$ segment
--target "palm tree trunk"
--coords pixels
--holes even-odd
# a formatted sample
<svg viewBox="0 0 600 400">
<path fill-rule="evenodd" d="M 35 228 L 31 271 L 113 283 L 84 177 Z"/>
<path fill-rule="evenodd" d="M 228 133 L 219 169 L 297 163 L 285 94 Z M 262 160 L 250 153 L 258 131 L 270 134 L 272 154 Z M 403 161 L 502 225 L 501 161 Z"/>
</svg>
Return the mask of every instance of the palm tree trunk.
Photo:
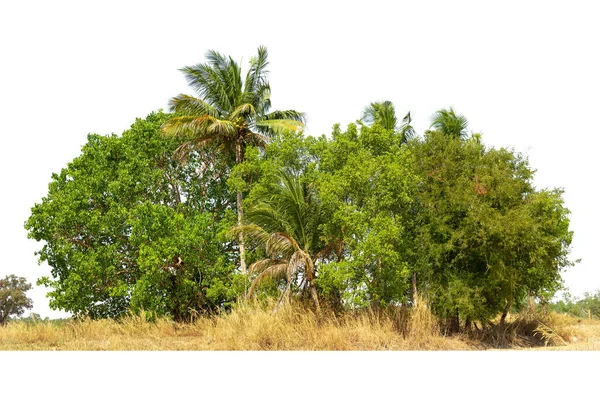
<svg viewBox="0 0 600 400">
<path fill-rule="evenodd" d="M 247 274 L 247 269 L 245 261 L 245 251 L 244 236 L 241 231 L 238 236 L 238 240 L 240 255 L 240 265 L 243 275 Z M 242 201 L 242 194 L 239 190 L 236 195 L 236 202 L 238 221 L 238 226 L 242 225 L 243 216 Z M 242 146 L 242 139 L 240 136 L 236 142 L 236 164 L 239 165 L 243 161 Z"/>
</svg>

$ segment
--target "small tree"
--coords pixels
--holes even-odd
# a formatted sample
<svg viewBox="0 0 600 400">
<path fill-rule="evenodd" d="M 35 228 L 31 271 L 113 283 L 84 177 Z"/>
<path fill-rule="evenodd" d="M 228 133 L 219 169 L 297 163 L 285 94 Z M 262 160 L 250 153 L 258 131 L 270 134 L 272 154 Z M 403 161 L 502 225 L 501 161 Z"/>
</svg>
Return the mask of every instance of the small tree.
<svg viewBox="0 0 600 400">
<path fill-rule="evenodd" d="M 0 325 L 5 325 L 10 315 L 18 316 L 22 315 L 26 309 L 31 309 L 33 305 L 32 300 L 26 296 L 25 292 L 31 289 L 31 284 L 27 283 L 25 278 L 12 275 L 10 275 L 0 280 Z"/>
</svg>

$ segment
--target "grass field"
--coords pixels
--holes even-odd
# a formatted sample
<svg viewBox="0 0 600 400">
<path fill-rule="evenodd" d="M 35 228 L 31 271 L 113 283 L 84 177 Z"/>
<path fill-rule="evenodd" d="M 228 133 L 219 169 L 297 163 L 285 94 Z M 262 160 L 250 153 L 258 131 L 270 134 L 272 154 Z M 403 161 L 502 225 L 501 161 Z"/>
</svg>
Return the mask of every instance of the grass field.
<svg viewBox="0 0 600 400">
<path fill-rule="evenodd" d="M 455 335 L 444 335 L 426 307 L 377 315 L 371 312 L 351 313 L 336 316 L 332 313 L 316 314 L 300 307 L 288 306 L 274 314 L 267 309 L 242 305 L 230 313 L 211 317 L 199 317 L 193 323 L 179 324 L 167 319 L 159 319 L 148 323 L 146 316 L 130 316 L 120 320 L 81 320 L 28 322 L 12 321 L 0 328 L 0 350 L 470 350 L 505 349 L 600 350 L 600 321 L 583 320 L 560 314 L 538 315 L 527 314 L 515 316 L 504 326 Z"/>
</svg>

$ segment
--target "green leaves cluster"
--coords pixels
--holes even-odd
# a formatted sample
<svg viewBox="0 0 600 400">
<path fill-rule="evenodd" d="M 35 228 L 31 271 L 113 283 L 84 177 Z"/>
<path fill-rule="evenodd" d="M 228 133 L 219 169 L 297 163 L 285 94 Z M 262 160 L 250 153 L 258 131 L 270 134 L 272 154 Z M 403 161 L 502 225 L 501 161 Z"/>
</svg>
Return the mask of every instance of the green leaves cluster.
<svg viewBox="0 0 600 400">
<path fill-rule="evenodd" d="M 568 258 L 572 234 L 561 190 L 538 190 L 532 185 L 533 172 L 525 156 L 508 149 L 486 148 L 479 134 L 467 134 L 468 121 L 452 109 L 435 112 L 431 127 L 421 138 L 415 135 L 409 112 L 399 123 L 391 101 L 370 103 L 357 125 L 351 123 L 344 132 L 336 124 L 330 137 L 305 137 L 301 131 L 304 115 L 293 110 L 271 111 L 266 49 L 261 48 L 243 79 L 239 64 L 217 52 L 208 52 L 207 63 L 183 68 L 186 78 L 199 97 L 180 94 L 170 102 L 174 115 L 157 112 L 137 121 L 121 136 L 89 135 L 81 154 L 51 180 L 48 195 L 34 207 L 26 225 L 30 237 L 44 243 L 38 258 L 51 266 L 51 275 L 38 282 L 50 288 L 51 307 L 93 317 L 116 317 L 126 312 L 143 310 L 185 321 L 197 313 L 227 309 L 238 296 L 270 296 L 279 292 L 280 303 L 292 296 L 334 309 L 412 305 L 419 293 L 427 299 L 433 312 L 455 330 L 474 321 L 486 321 L 523 304 L 527 295 L 545 299 L 561 287 L 560 273 L 572 264 Z"/>
<path fill-rule="evenodd" d="M 549 305 L 549 309 L 563 313 L 567 313 L 582 318 L 600 318 L 600 290 L 596 290 L 595 292 L 588 292 L 584 293 L 583 298 L 576 297 L 567 291 L 563 293 L 561 299 Z"/>
<path fill-rule="evenodd" d="M 159 128 L 171 116 L 158 111 L 144 120 L 139 119 L 121 137 L 90 135 L 81 155 L 58 174 L 53 175 L 48 194 L 41 203 L 34 206 L 26 225 L 30 237 L 46 243 L 39 253 L 40 262 L 46 261 L 51 267 L 52 276 L 41 279 L 39 283 L 51 288 L 50 306 L 93 317 L 116 317 L 128 311 L 142 309 L 183 319 L 193 311 L 213 310 L 224 306 L 234 299 L 232 278 L 228 274 L 234 266 L 232 245 L 219 240 L 231 216 L 227 207 L 233 200 L 226 188 L 225 176 L 219 176 L 219 161 L 199 153 L 191 156 L 184 167 L 173 159 L 173 152 L 182 142 L 162 136 Z"/>
<path fill-rule="evenodd" d="M 27 297 L 26 292 L 31 289 L 31 284 L 27 283 L 25 278 L 12 275 L 10 275 L 0 280 L 0 325 L 4 325 L 10 317 L 17 317 L 23 314 L 26 309 L 31 309 L 33 305 L 32 300 Z"/>
<path fill-rule="evenodd" d="M 571 265 L 568 256 L 572 234 L 569 230 L 568 210 L 564 207 L 561 190 L 536 190 L 532 183 L 533 173 L 525 156 L 506 149 L 485 148 L 478 133 L 466 138 L 466 119 L 453 111 L 441 110 L 424 137 L 405 141 L 401 130 L 382 127 L 376 120 L 371 126 L 350 125 L 345 132 L 334 126 L 331 138 L 303 138 L 301 134 L 282 136 L 262 153 L 255 153 L 239 168 L 253 184 L 245 204 L 250 214 L 259 210 L 265 214 L 265 197 L 280 198 L 279 189 L 284 182 L 274 171 L 286 170 L 312 187 L 311 201 L 319 205 L 319 211 L 304 215 L 304 226 L 319 244 L 308 251 L 315 265 L 315 283 L 320 299 L 333 308 L 370 306 L 374 308 L 413 303 L 417 290 L 427 299 L 435 313 L 451 327 L 468 326 L 471 321 L 488 321 L 499 314 L 523 304 L 527 296 L 545 298 L 561 287 L 560 272 Z M 266 221 L 254 220 L 255 224 L 271 234 L 279 230 L 297 239 L 302 236 L 289 226 L 270 226 Z M 290 289 L 303 280 L 300 275 Z"/>
</svg>

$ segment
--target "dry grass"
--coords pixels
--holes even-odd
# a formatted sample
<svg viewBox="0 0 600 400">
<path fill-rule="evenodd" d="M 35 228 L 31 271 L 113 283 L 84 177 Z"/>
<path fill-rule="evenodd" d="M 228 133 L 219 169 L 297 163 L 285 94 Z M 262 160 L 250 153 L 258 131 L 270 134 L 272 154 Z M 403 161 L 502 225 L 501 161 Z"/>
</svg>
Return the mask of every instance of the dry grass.
<svg viewBox="0 0 600 400">
<path fill-rule="evenodd" d="M 502 324 L 499 320 L 495 321 L 495 325 L 484 330 L 470 333 L 471 337 L 487 348 L 526 349 L 559 350 L 595 350 L 600 349 L 600 321 L 592 320 L 584 320 L 565 314 L 561 314 L 553 312 L 547 313 L 532 311 L 525 311 L 507 319 L 506 323 Z"/>
<path fill-rule="evenodd" d="M 165 319 L 149 322 L 145 315 L 127 317 L 118 322 L 111 320 L 88 320 L 57 323 L 45 321 L 30 323 L 14 321 L 0 328 L 0 350 L 474 350 L 493 347 L 494 334 L 467 335 L 443 336 L 437 323 L 425 304 L 415 309 L 396 308 L 383 313 L 376 313 L 367 311 L 340 315 L 325 311 L 319 314 L 297 305 L 283 307 L 274 315 L 269 307 L 262 308 L 255 305 L 242 305 L 229 313 L 213 317 L 198 317 L 193 323 L 181 324 Z M 534 332 L 535 328 L 527 328 L 533 337 L 539 336 L 538 344 L 564 344 L 554 336 L 559 336 L 563 342 L 591 343 L 585 337 L 600 337 L 600 323 L 593 325 L 577 325 L 577 320 L 555 315 L 544 323 L 549 330 Z M 519 347 L 519 339 L 528 325 L 516 319 L 507 325 L 511 327 L 503 337 L 506 342 L 495 347 L 510 347 L 510 336 L 513 341 L 512 347 Z M 598 349 L 598 342 L 594 342 L 594 349 Z"/>
</svg>

